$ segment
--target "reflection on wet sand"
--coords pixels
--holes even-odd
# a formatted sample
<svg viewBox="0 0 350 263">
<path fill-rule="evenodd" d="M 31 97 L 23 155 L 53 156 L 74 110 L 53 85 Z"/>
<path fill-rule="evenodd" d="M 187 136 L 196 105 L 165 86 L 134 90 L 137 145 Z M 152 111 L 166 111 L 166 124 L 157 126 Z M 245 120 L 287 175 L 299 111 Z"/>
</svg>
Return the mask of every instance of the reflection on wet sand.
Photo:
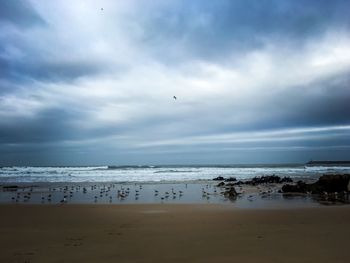
<svg viewBox="0 0 350 263">
<path fill-rule="evenodd" d="M 286 188 L 286 182 L 291 185 L 297 185 L 301 182 L 294 183 L 288 179 L 284 178 L 278 178 L 271 176 L 245 181 L 226 180 L 222 178 L 211 181 L 173 183 L 73 183 L 28 184 L 6 185 L 1 186 L 0 191 L 0 203 L 29 204 L 132 204 L 152 203 L 156 204 L 197 203 L 222 204 L 230 204 L 236 207 L 256 208 L 275 207 L 288 207 L 313 206 L 337 204 L 345 204 L 349 203 L 349 192 L 345 191 L 339 192 L 322 192 L 318 194 L 304 193 L 283 192 L 282 189 Z"/>
</svg>

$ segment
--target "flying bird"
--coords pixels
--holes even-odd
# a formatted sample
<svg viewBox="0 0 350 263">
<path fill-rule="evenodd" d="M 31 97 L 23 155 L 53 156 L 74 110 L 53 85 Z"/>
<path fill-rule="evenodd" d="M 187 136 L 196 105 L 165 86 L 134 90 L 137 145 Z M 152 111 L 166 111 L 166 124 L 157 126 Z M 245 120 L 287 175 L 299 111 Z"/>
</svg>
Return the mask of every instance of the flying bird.
<svg viewBox="0 0 350 263">
<path fill-rule="evenodd" d="M 105 8 L 101 8 L 101 11 L 105 10 L 103 9 Z"/>
<path fill-rule="evenodd" d="M 172 97 L 176 100 L 177 100 L 177 97 L 175 96 Z"/>
</svg>

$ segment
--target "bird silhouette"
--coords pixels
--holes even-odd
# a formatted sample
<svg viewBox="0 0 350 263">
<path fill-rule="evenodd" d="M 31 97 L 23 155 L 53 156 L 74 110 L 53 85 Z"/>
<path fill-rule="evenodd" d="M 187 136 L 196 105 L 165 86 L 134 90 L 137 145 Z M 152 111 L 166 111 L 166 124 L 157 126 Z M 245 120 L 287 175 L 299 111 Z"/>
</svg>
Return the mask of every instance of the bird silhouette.
<svg viewBox="0 0 350 263">
<path fill-rule="evenodd" d="M 177 97 L 175 96 L 172 97 L 176 100 L 177 100 Z"/>
</svg>

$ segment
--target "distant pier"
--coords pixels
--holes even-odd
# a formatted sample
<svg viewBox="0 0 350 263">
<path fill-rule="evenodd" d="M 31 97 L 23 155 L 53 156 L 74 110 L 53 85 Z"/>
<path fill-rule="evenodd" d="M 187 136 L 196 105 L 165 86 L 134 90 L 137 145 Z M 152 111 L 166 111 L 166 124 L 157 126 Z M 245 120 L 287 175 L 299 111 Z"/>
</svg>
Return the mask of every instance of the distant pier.
<svg viewBox="0 0 350 263">
<path fill-rule="evenodd" d="M 324 161 L 320 160 L 322 161 L 310 161 L 305 164 L 308 166 L 319 166 L 317 165 L 324 166 L 345 166 L 350 165 L 350 161 Z"/>
</svg>

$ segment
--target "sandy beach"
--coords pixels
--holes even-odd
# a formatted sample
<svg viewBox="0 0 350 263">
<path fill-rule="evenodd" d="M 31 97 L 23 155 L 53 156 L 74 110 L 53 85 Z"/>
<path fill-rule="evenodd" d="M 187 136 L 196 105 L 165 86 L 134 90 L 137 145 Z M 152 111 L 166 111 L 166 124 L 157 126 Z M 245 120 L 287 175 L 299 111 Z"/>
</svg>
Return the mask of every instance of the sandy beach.
<svg viewBox="0 0 350 263">
<path fill-rule="evenodd" d="M 295 209 L 241 209 L 226 205 L 181 205 L 177 204 L 131 205 L 13 205 L 0 205 L 0 230 L 1 262 L 152 262 L 328 262 L 348 262 L 349 258 L 347 250 L 350 239 L 350 206 L 341 206 Z"/>
</svg>

